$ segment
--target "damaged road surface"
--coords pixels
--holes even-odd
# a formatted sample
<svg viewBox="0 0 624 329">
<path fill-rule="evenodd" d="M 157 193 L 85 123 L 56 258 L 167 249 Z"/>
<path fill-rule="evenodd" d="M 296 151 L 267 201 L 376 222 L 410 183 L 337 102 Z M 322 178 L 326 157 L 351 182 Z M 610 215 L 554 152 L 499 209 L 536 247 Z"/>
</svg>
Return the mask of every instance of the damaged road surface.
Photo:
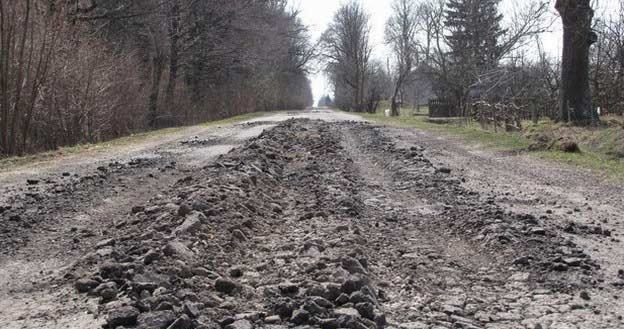
<svg viewBox="0 0 624 329">
<path fill-rule="evenodd" d="M 510 210 L 493 196 L 470 187 L 470 181 L 455 170 L 437 164 L 424 145 L 397 140 L 390 129 L 356 121 L 324 121 L 298 118 L 280 122 L 259 121 L 245 126 L 267 125 L 261 135 L 247 139 L 227 153 L 187 165 L 173 161 L 182 153 L 174 152 L 170 158 L 114 163 L 89 176 L 76 177 L 70 185 L 49 184 L 52 191 L 45 193 L 26 189 L 14 192 L 10 204 L 1 206 L 2 264 L 16 257 L 39 259 L 43 269 L 30 268 L 23 281 L 5 270 L 0 277 L 3 281 L 0 320 L 3 328 L 29 328 L 254 329 L 321 328 L 326 329 L 531 328 L 624 328 L 620 296 L 624 277 L 614 278 L 557 217 Z M 66 208 L 85 207 L 106 213 L 109 219 L 86 220 L 83 226 Z M 199 138 L 178 142 L 185 149 L 213 147 L 218 141 Z M 59 266 L 47 265 L 42 258 L 51 251 L 67 255 Z M 619 233 L 589 230 L 586 234 L 594 239 L 614 239 Z M 36 251 L 42 255 L 25 255 L 19 250 Z M 55 240 L 41 239 L 48 234 Z"/>
</svg>

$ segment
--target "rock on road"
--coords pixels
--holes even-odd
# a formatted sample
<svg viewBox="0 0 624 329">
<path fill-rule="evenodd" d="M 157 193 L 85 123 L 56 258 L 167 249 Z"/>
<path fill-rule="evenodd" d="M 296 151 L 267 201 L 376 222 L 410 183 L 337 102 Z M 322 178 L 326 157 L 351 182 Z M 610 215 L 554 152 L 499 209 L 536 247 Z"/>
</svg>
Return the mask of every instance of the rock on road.
<svg viewBox="0 0 624 329">
<path fill-rule="evenodd" d="M 62 158 L 34 167 L 0 173 L 0 324 L 4 328 L 215 328 L 234 329 L 307 327 L 364 329 L 399 328 L 623 328 L 621 293 L 624 283 L 621 236 L 622 187 L 581 170 L 537 160 L 525 155 L 506 155 L 469 146 L 458 140 L 419 130 L 376 126 L 351 115 L 325 110 L 270 115 L 244 123 L 216 128 L 189 128 L 170 136 L 156 138 L 101 154 Z"/>
</svg>

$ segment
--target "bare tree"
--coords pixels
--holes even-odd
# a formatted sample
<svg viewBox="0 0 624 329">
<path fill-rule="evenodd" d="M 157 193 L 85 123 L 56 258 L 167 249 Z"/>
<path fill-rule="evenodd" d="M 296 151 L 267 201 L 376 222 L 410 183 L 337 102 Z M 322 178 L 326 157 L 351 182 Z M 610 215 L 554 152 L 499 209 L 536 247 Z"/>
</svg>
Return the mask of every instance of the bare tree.
<svg viewBox="0 0 624 329">
<path fill-rule="evenodd" d="M 380 61 L 372 60 L 368 71 L 366 101 L 366 111 L 370 113 L 375 113 L 379 106 L 381 100 L 388 99 L 392 94 L 392 84 L 393 82 L 389 72 L 385 69 L 383 64 Z"/>
<path fill-rule="evenodd" d="M 601 108 L 601 114 L 624 114 L 624 3 L 621 3 L 619 10 L 615 15 L 610 18 L 605 18 L 597 21 L 594 28 L 597 31 L 598 39 L 595 45 L 591 50 L 590 59 L 590 85 L 592 89 L 593 97 L 595 105 Z"/>
<path fill-rule="evenodd" d="M 393 12 L 386 25 L 386 41 L 393 49 L 396 59 L 396 71 L 394 79 L 394 89 L 391 98 L 391 112 L 392 116 L 398 116 L 400 106 L 398 100 L 399 95 L 405 84 L 409 83 L 414 74 L 414 70 L 418 65 L 419 58 L 417 37 L 418 35 L 418 9 L 414 0 L 394 0 L 392 7 Z"/>
<path fill-rule="evenodd" d="M 359 112 L 365 110 L 365 97 L 370 55 L 371 56 L 369 16 L 359 2 L 351 1 L 342 6 L 335 14 L 332 22 L 321 38 L 321 44 L 324 50 L 323 56 L 326 63 L 326 70 L 332 79 L 337 92 L 349 94 L 350 102 L 345 107 Z"/>
</svg>

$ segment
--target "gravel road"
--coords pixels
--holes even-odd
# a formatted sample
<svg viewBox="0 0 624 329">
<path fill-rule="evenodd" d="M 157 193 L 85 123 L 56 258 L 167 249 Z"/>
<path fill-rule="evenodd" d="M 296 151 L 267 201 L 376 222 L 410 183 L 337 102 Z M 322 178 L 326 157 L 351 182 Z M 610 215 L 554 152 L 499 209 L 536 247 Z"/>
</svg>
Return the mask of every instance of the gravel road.
<svg viewBox="0 0 624 329">
<path fill-rule="evenodd" d="M 515 154 L 501 154 L 445 136 L 419 130 L 376 126 L 353 115 L 319 109 L 293 113 L 282 113 L 224 127 L 194 127 L 102 152 L 73 155 L 0 173 L 0 324 L 1 328 L 94 328 L 233 329 L 340 328 L 363 329 L 400 328 L 624 328 L 621 294 L 624 285 L 622 233 L 622 186 L 583 170 Z"/>
</svg>

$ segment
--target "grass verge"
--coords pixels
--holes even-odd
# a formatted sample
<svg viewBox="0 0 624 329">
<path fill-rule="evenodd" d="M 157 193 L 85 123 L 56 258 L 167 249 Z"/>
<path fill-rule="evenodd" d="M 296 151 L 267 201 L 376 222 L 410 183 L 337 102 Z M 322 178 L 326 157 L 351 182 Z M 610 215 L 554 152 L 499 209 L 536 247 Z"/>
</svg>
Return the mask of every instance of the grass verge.
<svg viewBox="0 0 624 329">
<path fill-rule="evenodd" d="M 601 148 L 594 147 L 592 143 L 580 143 L 581 153 L 566 153 L 554 150 L 533 152 L 529 152 L 528 147 L 534 142 L 522 133 L 495 132 L 481 129 L 476 123 L 458 124 L 439 124 L 429 122 L 425 116 L 413 116 L 409 111 L 398 117 L 385 117 L 383 113 L 368 114 L 361 114 L 364 118 L 378 123 L 401 127 L 411 127 L 457 137 L 471 143 L 478 144 L 490 149 L 507 152 L 529 153 L 533 156 L 543 159 L 551 160 L 587 169 L 608 179 L 624 180 L 624 161 L 615 158 L 608 152 Z M 603 130 L 597 132 L 593 130 L 585 133 L 613 136 L 611 132 Z M 546 129 L 547 124 L 539 122 L 540 129 Z M 528 125 L 526 130 L 533 131 L 534 127 Z M 578 134 L 580 128 L 575 128 Z"/>
<path fill-rule="evenodd" d="M 207 122 L 193 126 L 185 126 L 161 129 L 138 133 L 102 142 L 91 144 L 82 144 L 60 148 L 56 150 L 21 156 L 17 156 L 4 158 L 0 158 L 0 172 L 8 170 L 14 167 L 31 165 L 53 160 L 59 157 L 64 156 L 90 154 L 107 151 L 115 147 L 121 147 L 162 137 L 174 134 L 193 127 L 210 127 L 233 124 L 239 122 L 248 120 L 266 115 L 273 112 L 256 112 L 236 116 L 220 120 Z"/>
</svg>

